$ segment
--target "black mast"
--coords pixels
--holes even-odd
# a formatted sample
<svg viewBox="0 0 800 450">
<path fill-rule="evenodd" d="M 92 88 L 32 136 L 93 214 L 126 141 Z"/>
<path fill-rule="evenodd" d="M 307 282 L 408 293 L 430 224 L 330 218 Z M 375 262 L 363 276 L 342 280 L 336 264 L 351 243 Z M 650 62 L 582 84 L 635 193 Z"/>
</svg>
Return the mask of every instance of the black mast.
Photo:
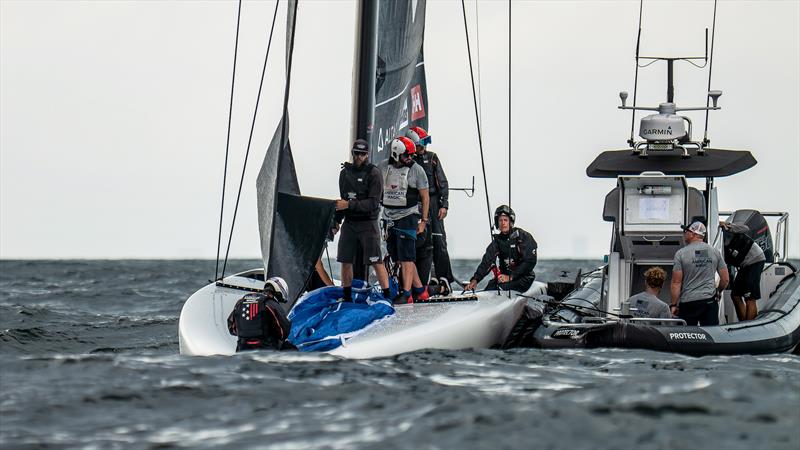
<svg viewBox="0 0 800 450">
<path fill-rule="evenodd" d="M 363 0 L 360 4 L 360 23 L 358 41 L 357 79 L 355 81 L 355 105 L 353 135 L 353 139 L 365 139 L 372 144 L 371 136 L 374 120 L 376 75 L 378 44 L 378 22 L 379 2 L 375 0 Z M 371 149 L 371 157 L 374 149 Z"/>
<path fill-rule="evenodd" d="M 372 135 L 375 113 L 376 80 L 378 43 L 378 24 L 379 2 L 375 0 L 362 0 L 359 4 L 359 25 L 357 41 L 357 76 L 354 82 L 354 102 L 355 110 L 353 116 L 354 121 L 353 126 L 351 140 L 364 139 L 370 143 L 370 160 L 374 160 L 375 150 Z M 353 266 L 354 272 L 354 278 L 368 280 L 368 267 L 362 257 L 357 256 Z"/>
</svg>

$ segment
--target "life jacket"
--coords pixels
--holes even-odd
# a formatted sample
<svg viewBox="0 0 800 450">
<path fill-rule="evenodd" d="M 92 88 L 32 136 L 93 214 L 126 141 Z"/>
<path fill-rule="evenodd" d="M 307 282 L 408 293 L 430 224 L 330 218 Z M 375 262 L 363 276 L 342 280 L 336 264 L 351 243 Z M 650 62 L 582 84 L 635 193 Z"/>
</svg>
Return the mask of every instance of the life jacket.
<svg viewBox="0 0 800 450">
<path fill-rule="evenodd" d="M 730 230 L 723 230 L 724 248 L 724 257 L 726 264 L 737 267 L 740 267 L 751 248 L 755 243 L 753 239 L 747 233 L 748 229 L 735 228 Z"/>
<path fill-rule="evenodd" d="M 501 273 L 507 275 L 511 274 L 516 267 L 522 262 L 523 256 L 520 244 L 523 242 L 521 234 L 518 229 L 513 229 L 510 234 L 505 236 L 501 234 L 497 234 L 494 238 L 498 248 L 499 269 Z"/>
<path fill-rule="evenodd" d="M 406 167 L 397 168 L 389 162 L 383 186 L 383 199 L 382 203 L 385 208 L 392 209 L 403 209 L 415 206 L 419 203 L 420 199 L 419 190 L 416 188 L 408 186 L 408 175 L 413 165 Z"/>
<path fill-rule="evenodd" d="M 422 166 L 427 176 L 429 185 L 429 191 L 430 195 L 437 195 L 440 187 L 436 174 L 436 169 L 439 162 L 437 155 L 433 152 L 426 150 L 424 154 L 416 154 L 414 157 L 415 162 Z"/>
<path fill-rule="evenodd" d="M 361 167 L 357 167 L 351 163 L 345 162 L 342 167 L 343 169 L 342 185 L 340 188 L 348 201 L 353 199 L 362 200 L 368 197 L 372 171 L 376 167 L 372 164 L 368 163 Z M 345 212 L 345 216 L 350 220 L 371 220 L 376 218 L 377 212 L 355 212 L 348 209 Z"/>
<path fill-rule="evenodd" d="M 742 232 L 760 247 L 763 251 L 767 263 L 774 263 L 774 249 L 771 234 L 768 223 L 764 217 L 759 211 L 744 209 L 734 211 L 727 221 L 734 225 L 740 225 L 732 227 L 737 233 Z M 728 241 L 726 241 L 734 236 L 730 233 L 726 234 L 723 229 L 723 236 L 726 240 L 725 245 L 727 253 Z M 746 255 L 750 248 L 749 244 L 743 253 L 742 258 Z M 734 243 L 734 249 L 741 253 L 741 248 L 735 246 L 740 244 Z M 728 261 L 728 257 L 726 253 L 726 263 L 730 265 L 735 265 Z"/>
<path fill-rule="evenodd" d="M 279 347 L 282 343 L 276 340 L 274 335 L 287 336 L 289 330 L 276 329 L 272 330 L 273 327 L 282 328 L 278 316 L 281 312 L 275 311 L 269 303 L 275 302 L 265 295 L 257 293 L 249 293 L 237 302 L 231 315 L 235 326 L 230 331 L 239 338 L 239 346 L 262 347 Z M 279 333 L 273 333 L 269 331 L 277 331 Z"/>
</svg>

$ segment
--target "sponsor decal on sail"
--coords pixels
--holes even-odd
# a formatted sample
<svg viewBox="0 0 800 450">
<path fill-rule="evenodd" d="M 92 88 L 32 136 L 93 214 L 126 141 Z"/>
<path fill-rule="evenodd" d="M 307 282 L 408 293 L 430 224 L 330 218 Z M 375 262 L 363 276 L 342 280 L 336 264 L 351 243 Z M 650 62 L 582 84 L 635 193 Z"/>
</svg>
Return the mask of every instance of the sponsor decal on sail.
<svg viewBox="0 0 800 450">
<path fill-rule="evenodd" d="M 410 92 L 411 102 L 411 120 L 415 121 L 421 118 L 425 117 L 425 106 L 424 108 L 421 86 L 418 84 L 411 88 Z"/>
</svg>

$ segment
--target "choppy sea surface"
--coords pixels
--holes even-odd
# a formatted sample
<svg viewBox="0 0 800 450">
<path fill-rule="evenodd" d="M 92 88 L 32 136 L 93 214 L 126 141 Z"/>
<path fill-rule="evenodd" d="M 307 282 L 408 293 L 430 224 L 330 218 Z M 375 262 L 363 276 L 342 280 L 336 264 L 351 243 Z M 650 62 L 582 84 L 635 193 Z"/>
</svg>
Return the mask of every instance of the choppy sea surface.
<svg viewBox="0 0 800 450">
<path fill-rule="evenodd" d="M 340 360 L 323 354 L 259 352 L 227 357 L 185 357 L 178 354 L 177 324 L 183 301 L 214 275 L 214 261 L 0 261 L 0 448 L 195 448 L 496 449 L 800 449 L 800 356 L 785 355 L 694 358 L 648 351 L 614 350 L 545 351 L 533 349 L 454 351 L 421 351 L 388 358 L 363 361 Z M 592 269 L 599 261 L 544 260 L 536 267 L 540 279 L 551 279 L 563 270 Z M 467 279 L 476 261 L 454 261 L 456 275 Z M 232 261 L 228 273 L 258 266 L 258 261 Z"/>
</svg>

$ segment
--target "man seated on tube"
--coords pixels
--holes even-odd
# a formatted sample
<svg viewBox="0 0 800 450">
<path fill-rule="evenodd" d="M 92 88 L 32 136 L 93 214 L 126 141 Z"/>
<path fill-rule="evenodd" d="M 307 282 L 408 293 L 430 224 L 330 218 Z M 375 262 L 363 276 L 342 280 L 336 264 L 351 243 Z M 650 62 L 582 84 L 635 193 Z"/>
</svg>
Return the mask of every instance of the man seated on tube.
<svg viewBox="0 0 800 450">
<path fill-rule="evenodd" d="M 659 267 L 655 266 L 649 268 L 644 274 L 646 287 L 644 291 L 633 296 L 629 300 L 631 308 L 636 310 L 631 312 L 634 317 L 647 318 L 673 318 L 668 305 L 658 297 L 662 289 L 667 273 Z"/>
</svg>

